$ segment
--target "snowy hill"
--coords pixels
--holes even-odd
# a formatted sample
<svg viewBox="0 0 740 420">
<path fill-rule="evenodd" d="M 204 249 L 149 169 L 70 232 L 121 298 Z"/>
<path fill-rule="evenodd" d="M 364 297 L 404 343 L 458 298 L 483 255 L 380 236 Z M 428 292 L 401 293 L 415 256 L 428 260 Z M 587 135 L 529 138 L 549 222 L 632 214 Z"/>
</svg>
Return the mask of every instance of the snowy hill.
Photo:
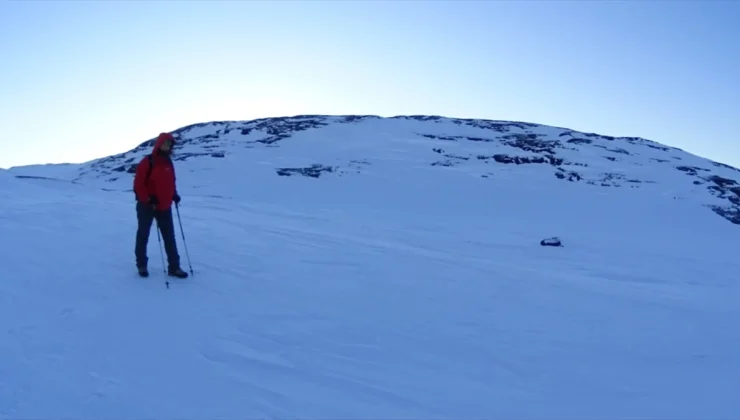
<svg viewBox="0 0 740 420">
<path fill-rule="evenodd" d="M 520 183 L 519 178 L 536 183 L 553 176 L 563 181 L 594 187 L 621 188 L 638 188 L 705 206 L 735 224 L 740 224 L 740 169 L 696 156 L 678 149 L 637 137 L 614 137 L 522 122 L 456 119 L 433 116 L 404 116 L 389 118 L 370 116 L 323 116 L 319 115 L 261 119 L 250 121 L 227 121 L 195 124 L 174 131 L 180 139 L 177 160 L 184 162 L 179 166 L 195 174 L 186 183 L 193 188 L 208 189 L 214 183 L 228 184 L 232 177 L 259 179 L 270 175 L 332 178 L 341 177 L 390 176 L 389 172 L 428 172 L 431 166 L 438 171 L 460 173 L 482 178 L 511 178 Z M 15 174 L 58 178 L 113 189 L 130 189 L 135 164 L 152 149 L 153 138 L 130 151 L 81 165 L 51 165 L 10 168 Z"/>
<path fill-rule="evenodd" d="M 78 165 L 43 165 L 0 171 L 0 311 L 0 417 L 5 418 L 505 418 L 578 419 L 665 418 L 698 419 L 736 418 L 740 412 L 740 285 L 737 252 L 740 230 L 710 207 L 732 219 L 737 199 L 732 188 L 736 170 L 648 140 L 606 137 L 532 124 L 421 117 L 400 118 L 305 116 L 252 121 L 198 124 L 178 130 L 177 169 L 183 201 L 180 210 L 195 277 L 165 286 L 156 234 L 149 240 L 151 278 L 137 278 L 133 258 L 135 219 L 130 167 L 152 149 L 149 141 L 129 152 Z M 539 240 L 557 235 L 563 247 L 542 247 Z M 179 225 L 176 234 L 185 266 L 188 261 Z"/>
</svg>

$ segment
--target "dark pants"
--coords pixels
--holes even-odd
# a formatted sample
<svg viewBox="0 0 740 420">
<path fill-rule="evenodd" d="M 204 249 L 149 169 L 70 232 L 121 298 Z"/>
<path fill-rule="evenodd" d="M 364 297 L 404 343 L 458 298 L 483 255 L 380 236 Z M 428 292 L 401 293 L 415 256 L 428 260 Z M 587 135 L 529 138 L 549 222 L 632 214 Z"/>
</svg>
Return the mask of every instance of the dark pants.
<svg viewBox="0 0 740 420">
<path fill-rule="evenodd" d="M 136 245 L 135 249 L 136 261 L 138 267 L 146 267 L 148 262 L 147 251 L 147 247 L 152 223 L 156 219 L 161 234 L 168 260 L 168 265 L 170 269 L 174 269 L 179 268 L 180 263 L 175 236 L 173 217 L 171 209 L 163 211 L 154 210 L 151 206 L 137 202 L 136 207 L 138 226 L 136 237 Z"/>
</svg>

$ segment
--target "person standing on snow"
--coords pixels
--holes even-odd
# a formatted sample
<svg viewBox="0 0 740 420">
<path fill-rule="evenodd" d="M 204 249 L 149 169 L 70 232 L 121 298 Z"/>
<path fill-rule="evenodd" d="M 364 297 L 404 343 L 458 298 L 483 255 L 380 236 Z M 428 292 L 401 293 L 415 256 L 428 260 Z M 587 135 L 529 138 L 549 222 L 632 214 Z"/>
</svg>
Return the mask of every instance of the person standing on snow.
<svg viewBox="0 0 740 420">
<path fill-rule="evenodd" d="M 138 223 L 135 250 L 136 263 L 139 274 L 143 277 L 148 277 L 148 265 L 147 248 L 152 222 L 156 220 L 163 239 L 168 261 L 168 275 L 181 278 L 185 278 L 189 275 L 180 268 L 180 261 L 175 237 L 173 217 L 171 207 L 173 202 L 177 205 L 181 199 L 177 192 L 175 170 L 170 156 L 175 142 L 174 137 L 169 133 L 161 133 L 156 140 L 151 154 L 142 158 L 137 167 L 133 184 L 136 197 L 136 208 Z"/>
</svg>

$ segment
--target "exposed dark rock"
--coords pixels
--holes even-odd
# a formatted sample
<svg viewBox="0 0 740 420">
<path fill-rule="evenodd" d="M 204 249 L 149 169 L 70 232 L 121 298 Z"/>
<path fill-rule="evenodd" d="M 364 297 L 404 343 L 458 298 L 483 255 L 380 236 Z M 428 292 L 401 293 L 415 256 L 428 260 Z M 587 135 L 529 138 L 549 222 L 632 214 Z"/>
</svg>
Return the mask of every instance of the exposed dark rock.
<svg viewBox="0 0 740 420">
<path fill-rule="evenodd" d="M 256 142 L 264 144 L 272 144 L 284 139 L 291 137 L 289 134 L 280 134 L 272 136 L 271 136 L 257 140 L 256 141 Z"/>
<path fill-rule="evenodd" d="M 637 137 L 621 137 L 618 139 L 623 140 L 635 145 L 639 145 L 644 146 L 666 152 L 672 150 L 682 151 L 682 150 L 674 147 L 669 147 L 661 145 L 659 143 L 649 140 Z"/>
<path fill-rule="evenodd" d="M 740 226 L 740 209 L 734 206 L 730 206 L 724 207 L 716 205 L 709 205 L 708 207 L 712 209 L 714 212 L 723 217 L 732 223 Z"/>
<path fill-rule="evenodd" d="M 457 141 L 459 137 L 442 136 L 430 134 L 418 134 L 424 137 L 433 139 L 449 141 Z"/>
<path fill-rule="evenodd" d="M 676 169 L 685 172 L 690 175 L 694 175 L 694 176 L 698 175 L 698 171 L 700 171 L 711 172 L 707 169 L 701 168 L 700 167 L 686 166 L 677 166 Z"/>
<path fill-rule="evenodd" d="M 622 174 L 616 173 L 602 173 L 600 177 L 596 180 L 591 181 L 587 181 L 588 184 L 594 185 L 609 186 L 613 186 L 617 187 L 621 184 L 617 181 L 622 181 L 626 177 Z"/>
<path fill-rule="evenodd" d="M 381 118 L 379 116 L 371 115 L 348 115 L 343 117 L 341 122 L 344 123 L 351 123 L 363 121 L 367 119 L 377 119 Z"/>
<path fill-rule="evenodd" d="M 539 125 L 530 123 L 518 122 L 507 122 L 487 120 L 471 119 L 452 119 L 451 122 L 460 125 L 465 125 L 477 128 L 485 129 L 503 133 L 509 132 L 513 129 L 525 130 L 529 128 L 534 128 L 539 127 Z"/>
<path fill-rule="evenodd" d="M 631 155 L 629 152 L 623 149 L 619 148 L 615 149 L 606 149 L 609 151 L 615 153 L 623 154 L 627 155 Z"/>
<path fill-rule="evenodd" d="M 736 168 L 726 164 L 710 160 L 710 161 L 714 166 L 732 170 L 738 172 L 740 172 L 740 169 Z"/>
<path fill-rule="evenodd" d="M 595 144 L 594 147 L 597 147 L 602 148 L 610 152 L 615 153 L 627 155 L 631 155 L 627 150 L 619 148 L 613 149 L 611 149 L 605 146 L 597 144 Z"/>
<path fill-rule="evenodd" d="M 191 140 L 195 143 L 200 144 L 215 142 L 220 140 L 220 136 L 216 134 L 208 134 L 206 135 L 200 136 L 193 139 Z"/>
<path fill-rule="evenodd" d="M 722 177 L 717 175 L 713 175 L 706 178 L 709 181 L 713 182 L 719 186 L 724 188 L 725 187 L 734 186 L 738 185 L 737 181 L 727 178 Z"/>
<path fill-rule="evenodd" d="M 503 154 L 497 154 L 492 156 L 478 155 L 476 159 L 483 160 L 492 159 L 499 163 L 512 164 L 510 163 L 519 164 L 549 164 L 558 166 L 563 164 L 563 159 L 547 155 L 540 157 L 529 157 L 511 156 Z"/>
<path fill-rule="evenodd" d="M 390 118 L 395 119 L 404 119 L 408 120 L 425 121 L 432 121 L 441 120 L 444 118 L 439 116 L 419 115 L 402 115 L 400 116 L 395 116 Z"/>
<path fill-rule="evenodd" d="M 211 125 L 215 127 L 226 125 L 234 121 L 213 121 L 211 122 L 207 122 L 192 124 L 178 129 L 171 132 L 174 136 L 179 136 L 187 132 L 192 130 L 192 129 L 205 127 Z"/>
<path fill-rule="evenodd" d="M 427 138 L 449 141 L 454 141 L 465 140 L 479 142 L 494 142 L 494 139 L 478 137 L 466 136 L 445 136 L 429 134 L 425 134 L 417 133 L 417 134 Z"/>
<path fill-rule="evenodd" d="M 579 173 L 571 171 L 564 171 L 564 170 L 561 172 L 557 171 L 555 172 L 555 176 L 560 179 L 565 179 L 572 182 L 579 181 L 583 179 L 581 175 Z"/>
<path fill-rule="evenodd" d="M 553 238 L 549 238 L 541 240 L 540 245 L 542 246 L 559 247 L 563 247 L 561 240 L 557 237 L 551 237 Z"/>
<path fill-rule="evenodd" d="M 451 154 L 445 154 L 442 148 L 434 148 L 432 149 L 435 153 L 442 154 L 446 157 L 452 159 L 464 160 L 468 160 L 471 158 L 468 156 L 462 156 Z"/>
<path fill-rule="evenodd" d="M 450 154 L 444 154 L 444 156 L 453 159 L 464 160 L 468 160 L 471 158 L 469 157 Z"/>
<path fill-rule="evenodd" d="M 269 145 L 290 137 L 294 133 L 328 125 L 329 123 L 325 121 L 326 117 L 318 115 L 314 116 L 306 115 L 278 118 L 264 118 L 250 121 L 241 127 L 241 135 L 248 135 L 255 131 L 261 131 L 268 135 L 256 141 L 256 142 Z"/>
<path fill-rule="evenodd" d="M 648 143 L 644 143 L 645 146 L 655 149 L 663 151 L 667 151 L 671 150 L 670 148 L 661 146 L 654 144 Z"/>
<path fill-rule="evenodd" d="M 530 152 L 541 153 L 556 154 L 555 149 L 561 146 L 560 142 L 555 140 L 539 140 L 536 135 L 530 134 L 526 135 L 518 134 L 502 136 L 502 143 L 514 147 Z"/>
<path fill-rule="evenodd" d="M 325 166 L 320 164 L 314 164 L 309 167 L 301 168 L 279 168 L 275 170 L 279 176 L 284 176 L 301 175 L 309 177 L 318 178 L 322 173 L 327 172 L 333 172 L 334 168 L 329 166 Z"/>
<path fill-rule="evenodd" d="M 722 216 L 726 219 L 735 224 L 740 224 L 740 184 L 735 180 L 715 175 L 711 175 L 703 179 L 714 184 L 707 187 L 707 189 L 710 193 L 718 198 L 729 201 L 727 206 L 712 205 L 708 206 L 716 213 Z M 699 181 L 694 181 L 694 185 L 700 185 L 704 183 Z"/>
<path fill-rule="evenodd" d="M 151 149 L 154 146 L 156 139 L 151 139 L 139 144 L 134 150 L 137 150 L 145 148 Z"/>
</svg>

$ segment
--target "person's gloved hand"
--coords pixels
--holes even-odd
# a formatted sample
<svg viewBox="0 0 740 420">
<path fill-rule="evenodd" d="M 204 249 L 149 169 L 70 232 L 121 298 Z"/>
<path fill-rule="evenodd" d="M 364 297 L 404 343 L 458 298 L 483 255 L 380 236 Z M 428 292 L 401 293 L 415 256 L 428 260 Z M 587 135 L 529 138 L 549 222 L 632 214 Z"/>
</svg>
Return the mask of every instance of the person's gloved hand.
<svg viewBox="0 0 740 420">
<path fill-rule="evenodd" d="M 156 196 L 152 195 L 150 195 L 147 203 L 152 207 L 156 207 L 159 203 L 159 202 Z"/>
<path fill-rule="evenodd" d="M 181 198 L 179 194 L 177 193 L 175 193 L 173 197 L 173 200 L 175 204 L 179 204 L 181 200 Z"/>
</svg>

